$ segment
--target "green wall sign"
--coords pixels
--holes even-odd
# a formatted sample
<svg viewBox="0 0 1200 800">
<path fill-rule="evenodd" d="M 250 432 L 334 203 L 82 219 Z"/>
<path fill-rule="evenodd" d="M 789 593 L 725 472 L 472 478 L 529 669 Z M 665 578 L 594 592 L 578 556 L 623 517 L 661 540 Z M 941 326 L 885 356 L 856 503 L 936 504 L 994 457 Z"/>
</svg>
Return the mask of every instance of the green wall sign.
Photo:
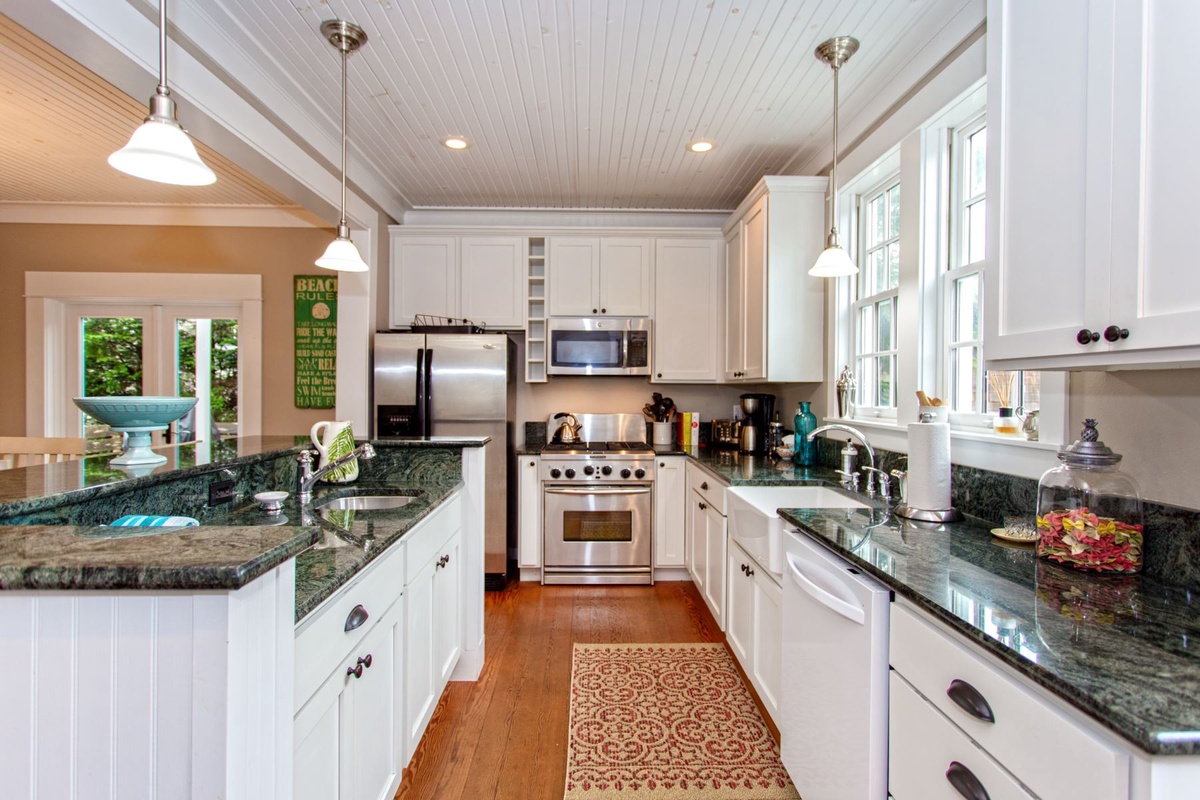
<svg viewBox="0 0 1200 800">
<path fill-rule="evenodd" d="M 337 302 L 337 275 L 304 276 L 298 274 L 294 279 L 295 322 L 294 327 L 295 379 L 295 407 L 322 409 L 335 407 L 336 375 Z"/>
</svg>

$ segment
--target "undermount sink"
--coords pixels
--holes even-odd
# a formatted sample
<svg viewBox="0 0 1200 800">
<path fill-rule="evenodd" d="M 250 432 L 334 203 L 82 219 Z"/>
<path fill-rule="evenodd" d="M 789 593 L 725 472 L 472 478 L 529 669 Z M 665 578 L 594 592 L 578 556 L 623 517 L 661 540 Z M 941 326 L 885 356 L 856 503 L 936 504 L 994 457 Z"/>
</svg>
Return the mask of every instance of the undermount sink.
<svg viewBox="0 0 1200 800">
<path fill-rule="evenodd" d="M 355 495 L 319 501 L 315 504 L 316 508 L 323 510 L 337 510 L 370 511 L 385 510 L 398 508 L 406 505 L 414 500 L 413 496 L 390 495 Z"/>
<path fill-rule="evenodd" d="M 867 505 L 840 491 L 826 486 L 744 486 L 729 489 L 727 493 L 727 507 L 729 532 L 747 552 L 759 559 L 770 571 L 782 576 L 784 563 L 783 538 L 786 523 L 777 515 L 779 508 L 867 508 Z"/>
</svg>

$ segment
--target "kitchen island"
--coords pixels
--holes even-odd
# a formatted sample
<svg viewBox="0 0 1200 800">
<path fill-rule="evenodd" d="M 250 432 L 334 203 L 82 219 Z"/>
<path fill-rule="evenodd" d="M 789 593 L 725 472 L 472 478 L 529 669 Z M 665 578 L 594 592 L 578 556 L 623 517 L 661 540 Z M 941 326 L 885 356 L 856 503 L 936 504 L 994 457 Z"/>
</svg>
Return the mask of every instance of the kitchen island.
<svg viewBox="0 0 1200 800">
<path fill-rule="evenodd" d="M 429 719 L 421 712 L 409 727 L 405 700 L 420 689 L 427 707 L 448 679 L 474 680 L 483 663 L 483 472 L 486 437 L 378 441 L 356 484 L 318 488 L 312 507 L 301 507 L 290 497 L 280 516 L 268 517 L 251 498 L 258 490 L 295 490 L 295 459 L 304 438 L 266 437 L 223 443 L 208 459 L 191 447 L 169 449 L 170 462 L 149 476 L 128 478 L 86 460 L 0 472 L 0 698 L 11 720 L 0 736 L 0 785 L 21 797 L 65 797 L 85 781 L 112 797 L 294 797 L 312 790 L 314 764 L 338 779 L 351 779 L 343 752 L 353 740 L 301 737 L 303 712 L 332 690 L 343 708 L 369 701 L 377 713 L 333 721 L 334 729 L 357 727 L 358 742 L 381 740 L 389 746 L 364 773 L 377 785 L 344 785 L 343 797 L 398 786 L 400 771 Z M 411 497 L 405 506 L 384 511 L 323 513 L 315 507 L 326 495 L 389 494 Z M 125 513 L 187 515 L 200 519 L 201 527 L 161 530 L 102 527 Z M 446 669 L 417 686 L 405 666 L 410 658 L 431 663 L 429 647 L 443 647 Z M 328 639 L 329 617 L 357 593 L 364 597 L 354 623 L 337 619 L 337 641 Z M 387 632 L 391 646 L 355 673 L 353 647 L 372 645 Z M 434 628 L 433 591 L 453 616 Z M 329 731 L 328 713 L 305 727 L 308 734 Z M 208 502 L 231 493 L 232 504 Z M 383 720 L 386 732 L 364 728 Z M 423 604 L 410 608 L 407 590 Z M 453 543 L 453 560 L 440 550 Z M 350 658 L 349 673 L 337 661 Z M 441 629 L 452 641 L 435 639 Z"/>
</svg>

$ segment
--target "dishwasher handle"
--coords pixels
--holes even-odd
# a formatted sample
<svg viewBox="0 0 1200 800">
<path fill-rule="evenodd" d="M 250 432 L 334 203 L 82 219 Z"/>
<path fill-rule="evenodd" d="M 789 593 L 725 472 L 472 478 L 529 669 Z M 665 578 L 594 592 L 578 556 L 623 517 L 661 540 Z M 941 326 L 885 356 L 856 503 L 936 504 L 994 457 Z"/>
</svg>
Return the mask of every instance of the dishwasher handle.
<svg viewBox="0 0 1200 800">
<path fill-rule="evenodd" d="M 786 557 L 792 577 L 795 583 L 813 599 L 843 617 L 859 625 L 865 625 L 865 612 L 861 607 L 836 596 L 814 582 L 804 574 L 801 564 L 814 572 L 820 573 L 825 571 L 816 565 L 801 559 L 792 553 L 787 553 Z M 829 575 L 831 582 L 836 582 L 837 578 Z"/>
</svg>

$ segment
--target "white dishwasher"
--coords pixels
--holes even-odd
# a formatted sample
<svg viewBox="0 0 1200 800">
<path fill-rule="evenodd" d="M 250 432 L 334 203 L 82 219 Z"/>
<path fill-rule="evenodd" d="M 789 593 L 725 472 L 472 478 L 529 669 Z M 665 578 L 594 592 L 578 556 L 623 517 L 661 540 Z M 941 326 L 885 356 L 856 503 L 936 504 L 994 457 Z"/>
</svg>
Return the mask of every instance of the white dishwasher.
<svg viewBox="0 0 1200 800">
<path fill-rule="evenodd" d="M 888 669 L 888 637 L 890 590 L 796 530 L 787 530 L 784 541 L 785 555 L 783 586 L 782 696 L 779 714 L 782 762 L 804 800 L 883 800 L 887 799 Z"/>
</svg>

